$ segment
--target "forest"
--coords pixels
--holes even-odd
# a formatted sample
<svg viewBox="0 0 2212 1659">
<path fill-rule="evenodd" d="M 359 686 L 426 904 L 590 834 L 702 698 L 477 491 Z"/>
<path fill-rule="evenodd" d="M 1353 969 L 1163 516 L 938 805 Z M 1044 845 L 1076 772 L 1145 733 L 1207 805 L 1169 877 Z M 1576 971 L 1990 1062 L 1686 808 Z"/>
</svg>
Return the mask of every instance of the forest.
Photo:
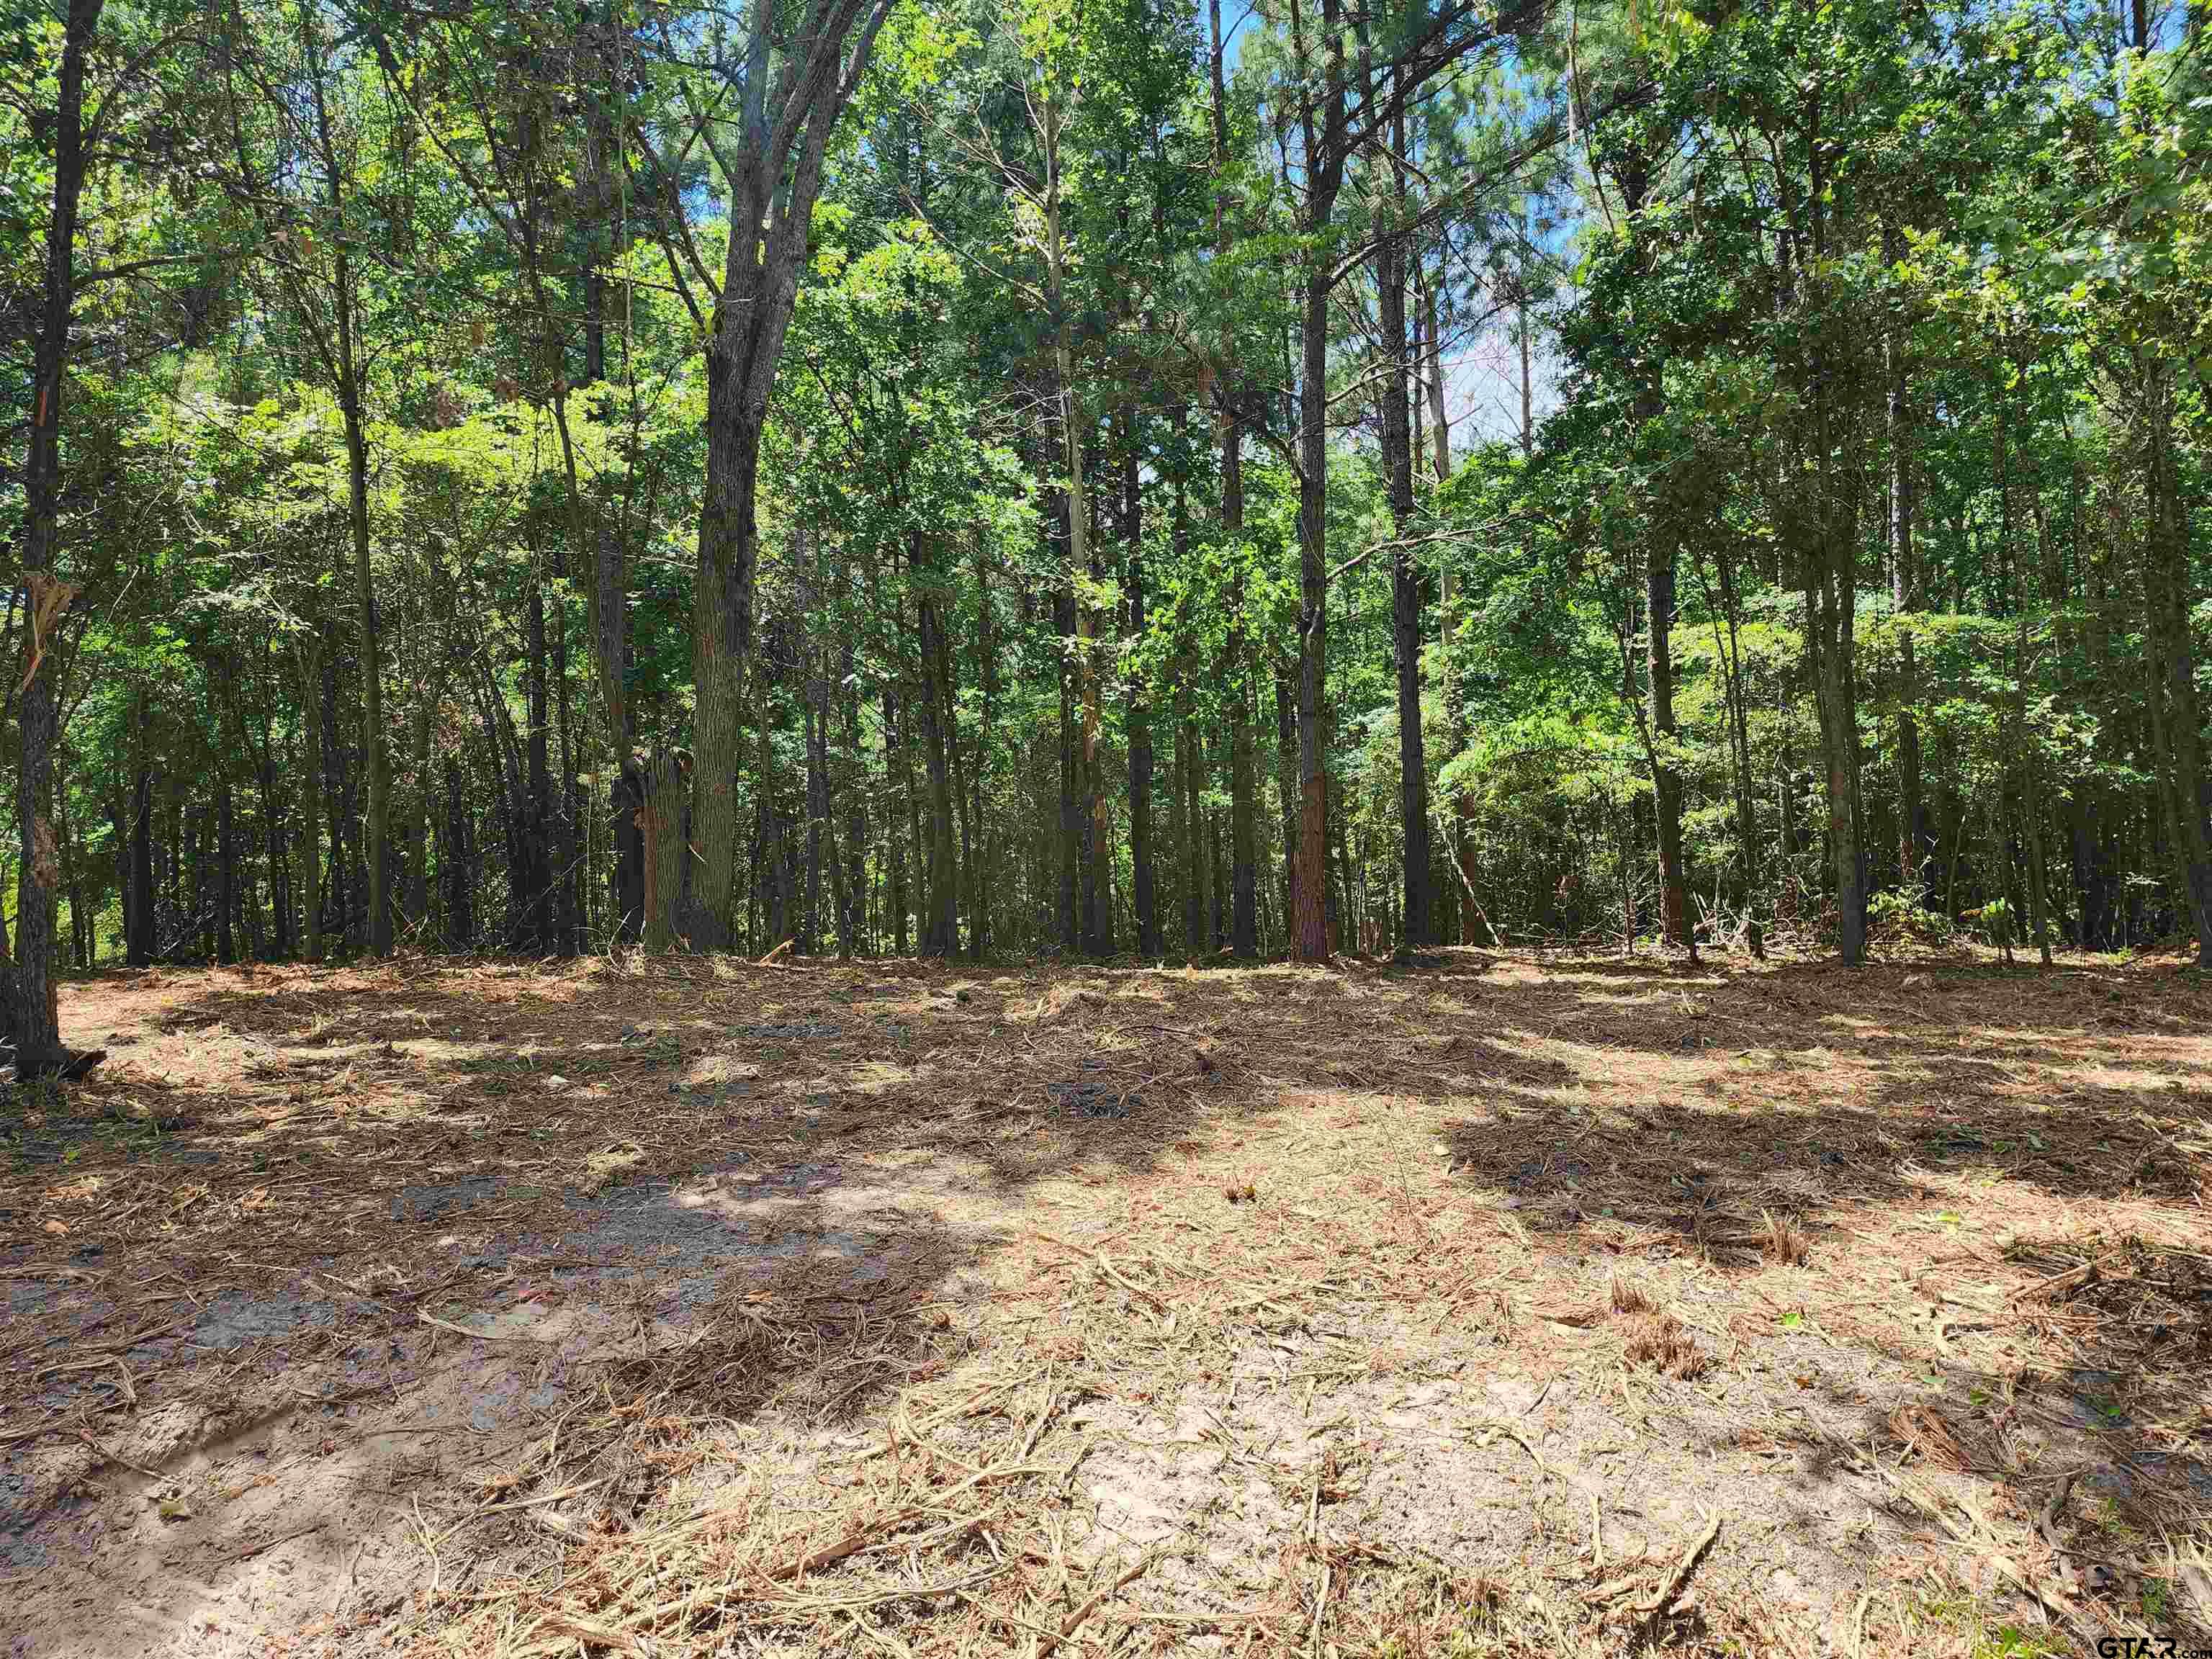
<svg viewBox="0 0 2212 1659">
<path fill-rule="evenodd" d="M 1416 1659 L 1553 1652 L 2033 1656 L 2211 1645 L 2212 786 L 2205 756 L 2212 626 L 2212 7 L 2187 0 L 0 0 L 0 1573 L 29 1655 L 1234 1654 Z"/>
<path fill-rule="evenodd" d="M 1549 939 L 1741 948 L 1789 937 L 1856 963 L 1882 939 L 1968 934 L 2000 947 L 2117 951 L 2212 938 L 2199 653 L 2204 567 L 2191 514 L 2206 420 L 2198 14 L 2066 5 L 1188 9 L 1119 0 L 908 8 L 715 9 L 95 6 L 22 13 L 6 105 L 7 539 L 13 554 L 17 1024 L 58 965 L 338 958 L 410 948 L 557 955 L 611 949 L 1250 959 Z M 20 1060 L 58 1043 L 33 1018 Z"/>
</svg>

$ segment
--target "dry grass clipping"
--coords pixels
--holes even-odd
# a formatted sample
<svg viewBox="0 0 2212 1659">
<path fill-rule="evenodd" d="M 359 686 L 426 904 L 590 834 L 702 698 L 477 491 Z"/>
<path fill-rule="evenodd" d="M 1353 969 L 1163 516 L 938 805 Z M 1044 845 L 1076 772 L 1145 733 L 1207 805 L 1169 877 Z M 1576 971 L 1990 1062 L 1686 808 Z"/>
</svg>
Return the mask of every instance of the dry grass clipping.
<svg viewBox="0 0 2212 1659">
<path fill-rule="evenodd" d="M 1609 1299 L 1613 1311 L 1618 1315 L 1632 1316 L 1654 1311 L 1654 1305 L 1640 1289 L 1616 1276 L 1611 1281 Z"/>
<path fill-rule="evenodd" d="M 1802 1267 L 1809 1256 L 1809 1243 L 1802 1230 L 1788 1218 L 1778 1216 L 1770 1210 L 1762 1210 L 1766 1232 L 1762 1245 L 1762 1254 L 1769 1260 L 1784 1266 Z"/>
<path fill-rule="evenodd" d="M 1906 1402 L 1895 1408 L 1888 1420 L 1888 1426 L 1909 1456 L 1916 1454 L 1931 1465 L 1957 1473 L 1966 1472 L 1975 1462 L 1951 1423 L 1936 1407 L 1919 1402 Z"/>
<path fill-rule="evenodd" d="M 1687 1381 L 1705 1373 L 1712 1361 L 1698 1346 L 1684 1325 L 1672 1315 L 1662 1312 L 1644 1312 L 1632 1315 L 1624 1356 L 1632 1365 L 1647 1366 L 1671 1376 Z"/>
</svg>

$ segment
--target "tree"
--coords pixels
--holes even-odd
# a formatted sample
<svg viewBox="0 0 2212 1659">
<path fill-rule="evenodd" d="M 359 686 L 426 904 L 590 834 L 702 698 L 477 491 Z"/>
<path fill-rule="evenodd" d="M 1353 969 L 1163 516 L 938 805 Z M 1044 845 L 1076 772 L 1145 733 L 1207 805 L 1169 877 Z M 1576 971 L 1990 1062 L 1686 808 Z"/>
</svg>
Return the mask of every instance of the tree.
<svg viewBox="0 0 2212 1659">
<path fill-rule="evenodd" d="M 16 785 L 20 854 L 15 968 L 6 991 L 17 1078 L 27 1080 L 61 1071 L 71 1061 L 60 1042 L 55 971 L 57 893 L 62 874 L 52 817 L 54 760 L 60 721 L 50 645 L 76 592 L 57 573 L 61 482 L 61 436 L 77 288 L 76 254 L 80 207 L 91 149 L 83 107 L 87 64 L 97 40 L 104 0 L 69 0 L 53 114 L 52 214 L 47 225 L 42 303 L 36 323 L 27 459 L 24 471 L 23 585 L 27 620 L 24 670 L 17 696 L 21 762 Z"/>
</svg>

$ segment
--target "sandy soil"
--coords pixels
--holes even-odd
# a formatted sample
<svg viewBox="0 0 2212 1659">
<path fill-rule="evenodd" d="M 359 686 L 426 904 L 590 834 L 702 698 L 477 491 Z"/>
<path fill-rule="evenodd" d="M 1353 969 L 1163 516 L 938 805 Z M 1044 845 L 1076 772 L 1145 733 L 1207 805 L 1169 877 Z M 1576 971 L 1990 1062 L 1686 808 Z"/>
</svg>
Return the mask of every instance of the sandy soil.
<svg viewBox="0 0 2212 1659">
<path fill-rule="evenodd" d="M 1449 951 L 1408 969 L 919 970 L 881 964 L 466 963 L 106 975 L 64 989 L 64 1033 L 112 1054 L 90 1085 L 0 1108 L 0 1652 L 22 1656 L 1076 1652 L 1431 1655 L 1659 1649 L 1793 1654 L 2075 1652 L 2114 1632 L 2212 1648 L 2212 992 L 2169 963 L 2017 970 L 1946 958 L 1862 970 Z"/>
</svg>

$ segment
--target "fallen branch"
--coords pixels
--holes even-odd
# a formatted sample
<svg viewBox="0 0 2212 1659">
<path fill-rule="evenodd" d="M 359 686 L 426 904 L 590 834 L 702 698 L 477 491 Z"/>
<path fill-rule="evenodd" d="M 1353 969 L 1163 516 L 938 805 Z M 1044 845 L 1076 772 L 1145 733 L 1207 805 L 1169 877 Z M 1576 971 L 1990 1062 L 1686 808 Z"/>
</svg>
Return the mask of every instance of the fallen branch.
<svg viewBox="0 0 2212 1659">
<path fill-rule="evenodd" d="M 1716 1540 L 1721 1524 L 1717 1512 L 1702 1534 L 1694 1540 L 1678 1562 L 1656 1601 L 1643 1607 L 1644 1627 L 1647 1633 L 1653 1630 L 1680 1594 L 1700 1559 Z"/>
<path fill-rule="evenodd" d="M 1108 1600 L 1148 1571 L 1155 1558 L 1149 1553 L 1108 1584 L 1097 1590 L 1063 1622 L 1057 1634 L 1039 1638 L 1029 1659 L 1042 1659 L 1066 1640 Z"/>
<path fill-rule="evenodd" d="M 452 1334 L 481 1341 L 494 1342 L 516 1342 L 541 1346 L 544 1340 L 522 1334 L 507 1334 L 478 1331 L 439 1317 L 426 1311 L 418 1310 L 418 1319 L 422 1323 Z"/>
</svg>

